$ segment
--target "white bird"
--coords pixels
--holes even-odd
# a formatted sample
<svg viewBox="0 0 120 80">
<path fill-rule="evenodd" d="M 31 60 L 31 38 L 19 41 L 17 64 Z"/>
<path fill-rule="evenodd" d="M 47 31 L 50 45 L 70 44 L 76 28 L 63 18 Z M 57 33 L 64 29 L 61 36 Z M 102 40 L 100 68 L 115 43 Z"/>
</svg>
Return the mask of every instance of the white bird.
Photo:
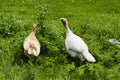
<svg viewBox="0 0 120 80">
<path fill-rule="evenodd" d="M 60 19 L 66 30 L 66 36 L 65 43 L 66 49 L 69 55 L 70 53 L 71 57 L 76 57 L 80 58 L 81 61 L 85 61 L 83 60 L 87 59 L 87 61 L 92 62 L 96 62 L 95 58 L 89 53 L 88 48 L 86 44 L 83 40 L 83 39 L 76 35 L 69 29 L 68 25 L 68 21 L 64 18 L 60 18 Z"/>
<path fill-rule="evenodd" d="M 40 51 L 40 44 L 35 35 L 36 25 L 37 24 L 33 24 L 33 30 L 32 31 L 27 37 L 24 41 L 23 46 L 24 50 L 24 54 L 28 56 L 29 55 L 33 55 L 37 57 L 39 55 Z"/>
</svg>

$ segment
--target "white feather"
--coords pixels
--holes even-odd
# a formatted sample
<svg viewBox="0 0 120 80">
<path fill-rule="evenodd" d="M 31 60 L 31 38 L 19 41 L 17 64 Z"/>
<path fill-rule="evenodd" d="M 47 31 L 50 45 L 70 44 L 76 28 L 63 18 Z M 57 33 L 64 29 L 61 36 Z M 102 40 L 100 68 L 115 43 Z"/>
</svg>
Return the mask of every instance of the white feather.
<svg viewBox="0 0 120 80">
<path fill-rule="evenodd" d="M 83 56 L 90 62 L 96 62 L 95 58 L 87 51 L 87 50 L 83 52 Z"/>
<path fill-rule="evenodd" d="M 24 50 L 28 50 L 29 48 L 29 43 L 31 42 L 27 41 L 25 42 L 24 42 L 23 46 Z"/>
</svg>

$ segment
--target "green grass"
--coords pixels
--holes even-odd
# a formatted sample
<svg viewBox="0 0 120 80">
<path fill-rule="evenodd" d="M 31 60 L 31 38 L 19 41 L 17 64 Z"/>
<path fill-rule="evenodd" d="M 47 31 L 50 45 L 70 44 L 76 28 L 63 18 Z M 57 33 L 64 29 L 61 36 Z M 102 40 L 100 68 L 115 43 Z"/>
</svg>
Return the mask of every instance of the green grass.
<svg viewBox="0 0 120 80">
<path fill-rule="evenodd" d="M 1 4 L 0 11 L 0 80 L 112 80 L 119 80 L 120 78 L 120 51 L 118 47 L 110 44 L 106 41 L 111 38 L 115 38 L 120 41 L 120 34 L 119 36 L 120 30 L 120 1 L 118 0 L 60 0 L 40 0 L 42 1 L 36 0 L 1 0 L 0 3 Z M 65 37 L 65 30 L 63 26 L 59 20 L 62 16 L 68 19 L 70 28 L 74 33 L 83 38 L 83 39 L 87 44 L 92 55 L 96 58 L 97 62 L 95 63 L 83 62 L 81 65 L 79 59 L 73 60 L 66 52 L 64 43 Z M 37 28 L 36 35 L 41 44 L 41 52 L 34 63 L 32 59 L 30 59 L 25 57 L 23 53 L 23 49 L 22 45 L 24 40 L 28 35 L 31 31 L 33 22 L 39 24 Z"/>
</svg>

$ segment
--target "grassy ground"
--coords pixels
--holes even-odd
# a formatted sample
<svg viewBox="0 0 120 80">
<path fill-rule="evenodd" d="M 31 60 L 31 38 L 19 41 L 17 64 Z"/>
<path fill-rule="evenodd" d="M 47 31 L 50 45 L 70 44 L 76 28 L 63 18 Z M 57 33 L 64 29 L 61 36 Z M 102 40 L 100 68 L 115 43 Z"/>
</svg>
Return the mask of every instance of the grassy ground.
<svg viewBox="0 0 120 80">
<path fill-rule="evenodd" d="M 120 78 L 120 52 L 119 48 L 107 42 L 107 40 L 111 38 L 115 38 L 120 41 L 120 34 L 119 36 L 120 30 L 120 1 L 118 0 L 60 0 L 40 0 L 42 1 L 36 0 L 1 0 L 0 3 L 1 4 L 0 11 L 0 80 L 112 80 L 119 80 Z M 67 53 L 64 46 L 65 32 L 64 28 L 59 20 L 62 16 L 68 19 L 70 29 L 76 34 L 83 38 L 83 39 L 87 44 L 92 55 L 96 58 L 97 62 L 95 63 L 83 62 L 81 65 L 79 59 L 73 60 Z M 34 63 L 33 59 L 29 59 L 24 56 L 23 51 L 22 44 L 25 37 L 31 32 L 33 22 L 39 24 L 36 33 L 37 38 L 41 43 L 41 53 L 38 57 Z"/>
</svg>

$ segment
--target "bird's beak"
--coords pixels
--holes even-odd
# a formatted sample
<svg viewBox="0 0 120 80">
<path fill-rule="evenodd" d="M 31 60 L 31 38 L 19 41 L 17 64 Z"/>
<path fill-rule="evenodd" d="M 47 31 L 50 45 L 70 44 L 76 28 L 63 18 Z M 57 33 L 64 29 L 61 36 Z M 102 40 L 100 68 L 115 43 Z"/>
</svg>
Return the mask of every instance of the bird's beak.
<svg viewBox="0 0 120 80">
<path fill-rule="evenodd" d="M 58 19 L 61 21 L 62 19 L 63 18 Z"/>
</svg>

